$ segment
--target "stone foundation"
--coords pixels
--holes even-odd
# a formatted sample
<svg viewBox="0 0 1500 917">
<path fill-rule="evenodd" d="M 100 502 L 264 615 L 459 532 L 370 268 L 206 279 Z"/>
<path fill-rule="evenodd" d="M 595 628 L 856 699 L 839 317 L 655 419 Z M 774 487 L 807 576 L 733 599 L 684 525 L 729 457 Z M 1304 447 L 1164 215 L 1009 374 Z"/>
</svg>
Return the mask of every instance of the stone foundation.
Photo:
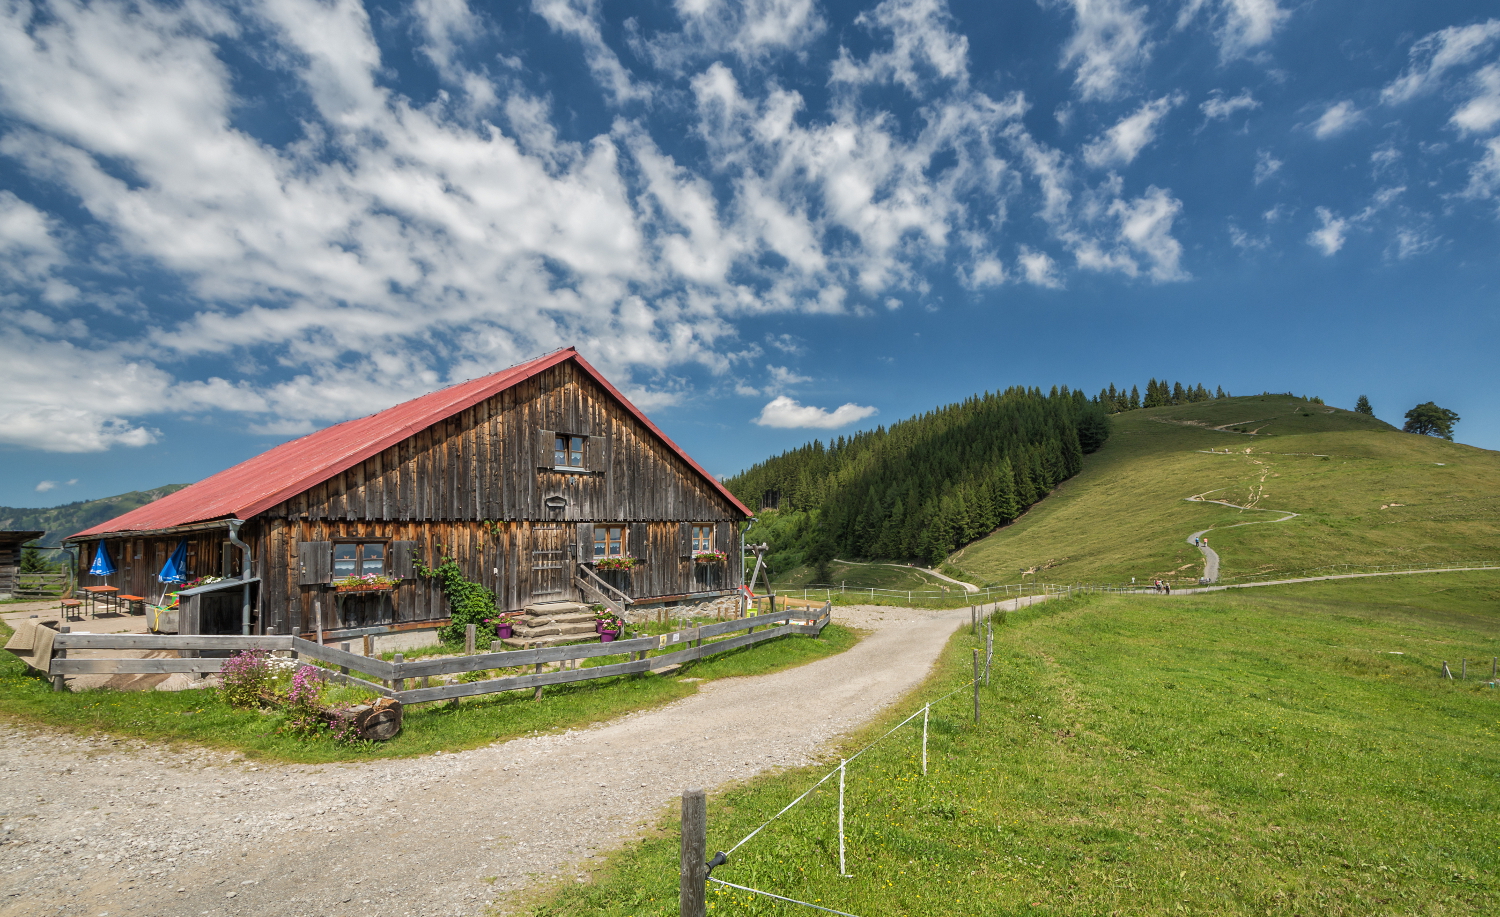
<svg viewBox="0 0 1500 917">
<path fill-rule="evenodd" d="M 626 619 L 633 624 L 659 620 L 665 611 L 666 619 L 707 617 L 725 620 L 740 618 L 742 605 L 739 597 L 733 593 L 721 597 L 650 604 L 634 604 L 626 608 Z"/>
</svg>

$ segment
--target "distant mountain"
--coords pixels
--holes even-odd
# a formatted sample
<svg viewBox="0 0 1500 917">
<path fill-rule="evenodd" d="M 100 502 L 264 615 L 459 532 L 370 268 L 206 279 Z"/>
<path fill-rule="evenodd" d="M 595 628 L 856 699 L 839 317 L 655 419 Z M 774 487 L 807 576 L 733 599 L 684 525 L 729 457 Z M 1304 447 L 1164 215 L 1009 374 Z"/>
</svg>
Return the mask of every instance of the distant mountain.
<svg viewBox="0 0 1500 917">
<path fill-rule="evenodd" d="M 118 516 L 184 488 L 188 484 L 173 484 L 150 490 L 131 492 L 115 496 L 45 508 L 21 508 L 0 506 L 0 530 L 22 531 L 39 530 L 44 532 L 40 543 L 46 546 L 57 546 L 62 538 Z"/>
</svg>

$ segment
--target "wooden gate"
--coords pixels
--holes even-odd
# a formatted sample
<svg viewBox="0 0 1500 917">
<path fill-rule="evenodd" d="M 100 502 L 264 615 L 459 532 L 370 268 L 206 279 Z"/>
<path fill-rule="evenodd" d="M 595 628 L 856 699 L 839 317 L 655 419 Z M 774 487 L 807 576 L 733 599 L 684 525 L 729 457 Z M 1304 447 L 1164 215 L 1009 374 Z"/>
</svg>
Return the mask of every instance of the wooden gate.
<svg viewBox="0 0 1500 917">
<path fill-rule="evenodd" d="M 567 548 L 566 527 L 560 524 L 534 524 L 532 528 L 531 601 L 557 601 L 568 598 L 567 579 Z"/>
</svg>

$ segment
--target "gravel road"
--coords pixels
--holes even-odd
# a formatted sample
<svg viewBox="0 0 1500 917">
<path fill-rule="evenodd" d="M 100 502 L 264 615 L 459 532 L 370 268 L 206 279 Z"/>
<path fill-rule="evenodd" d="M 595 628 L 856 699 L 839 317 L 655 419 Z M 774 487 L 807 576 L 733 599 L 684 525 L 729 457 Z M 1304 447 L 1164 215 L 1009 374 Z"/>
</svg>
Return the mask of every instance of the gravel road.
<svg viewBox="0 0 1500 917">
<path fill-rule="evenodd" d="M 592 728 L 514 740 L 463 752 L 367 763 L 305 766 L 270 765 L 195 747 L 168 749 L 132 741 L 68 735 L 0 722 L 0 915 L 180 915 L 224 917 L 231 915 L 465 915 L 510 910 L 530 890 L 560 881 L 585 881 L 591 861 L 649 828 L 687 785 L 719 788 L 766 771 L 810 763 L 836 737 L 862 724 L 917 685 L 968 612 L 855 607 L 837 609 L 838 623 L 870 630 L 870 635 L 844 654 L 771 675 L 706 683 L 695 696 Z"/>
</svg>

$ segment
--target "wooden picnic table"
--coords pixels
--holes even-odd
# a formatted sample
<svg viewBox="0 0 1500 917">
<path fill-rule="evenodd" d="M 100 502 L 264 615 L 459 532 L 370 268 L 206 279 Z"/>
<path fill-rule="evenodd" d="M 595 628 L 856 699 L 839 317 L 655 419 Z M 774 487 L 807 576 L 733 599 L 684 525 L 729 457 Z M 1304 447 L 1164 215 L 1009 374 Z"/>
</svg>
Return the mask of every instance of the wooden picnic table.
<svg viewBox="0 0 1500 917">
<path fill-rule="evenodd" d="M 113 604 L 112 597 L 120 591 L 117 587 L 107 586 L 84 587 L 81 591 L 86 594 L 88 616 L 93 617 L 96 613 L 96 603 L 102 602 L 107 605 Z"/>
</svg>

